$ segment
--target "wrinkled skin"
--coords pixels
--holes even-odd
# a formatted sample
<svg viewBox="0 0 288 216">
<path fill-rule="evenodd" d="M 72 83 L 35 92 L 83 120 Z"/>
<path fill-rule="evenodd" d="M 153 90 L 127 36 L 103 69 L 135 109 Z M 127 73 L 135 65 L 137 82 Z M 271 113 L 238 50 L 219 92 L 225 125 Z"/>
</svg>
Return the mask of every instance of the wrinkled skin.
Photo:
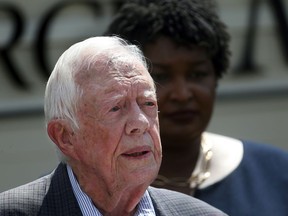
<svg viewBox="0 0 288 216">
<path fill-rule="evenodd" d="M 92 199 L 94 203 L 103 213 L 119 215 L 128 215 L 135 210 L 136 206 L 144 192 L 157 175 L 160 166 L 162 153 L 159 135 L 158 109 L 153 81 L 145 67 L 140 63 L 134 61 L 134 66 L 124 63 L 118 69 L 99 72 L 91 71 L 86 74 L 82 74 L 76 77 L 76 82 L 83 90 L 83 94 L 79 102 L 78 109 L 76 114 L 79 125 L 79 129 L 74 131 L 66 126 L 66 133 L 63 132 L 63 139 L 65 143 L 59 146 L 63 153 L 67 155 L 70 159 L 69 161 L 78 180 L 82 190 L 86 192 Z"/>
</svg>

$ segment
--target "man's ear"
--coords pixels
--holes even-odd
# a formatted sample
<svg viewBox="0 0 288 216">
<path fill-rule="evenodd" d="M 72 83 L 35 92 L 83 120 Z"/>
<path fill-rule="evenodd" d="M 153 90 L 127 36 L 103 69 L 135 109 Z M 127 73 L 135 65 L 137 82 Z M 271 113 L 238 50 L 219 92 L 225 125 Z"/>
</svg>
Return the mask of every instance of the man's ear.
<svg viewBox="0 0 288 216">
<path fill-rule="evenodd" d="M 50 121 L 47 126 L 47 132 L 50 138 L 66 156 L 75 158 L 74 157 L 75 155 L 75 151 L 73 143 L 73 138 L 74 134 L 73 130 L 68 122 L 64 120 L 59 119 L 55 119 Z"/>
</svg>

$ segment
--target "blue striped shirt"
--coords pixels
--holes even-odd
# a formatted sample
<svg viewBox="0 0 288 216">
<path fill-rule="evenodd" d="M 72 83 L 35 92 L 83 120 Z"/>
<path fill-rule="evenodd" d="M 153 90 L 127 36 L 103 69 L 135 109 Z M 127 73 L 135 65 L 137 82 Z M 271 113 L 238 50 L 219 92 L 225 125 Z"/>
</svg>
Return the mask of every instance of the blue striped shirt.
<svg viewBox="0 0 288 216">
<path fill-rule="evenodd" d="M 76 179 L 70 166 L 68 165 L 67 164 L 67 169 L 69 177 L 73 190 L 75 196 L 78 202 L 80 208 L 82 212 L 83 216 L 102 216 L 102 215 L 93 203 L 91 199 L 82 191 Z M 138 207 L 136 212 L 134 216 L 154 216 L 156 215 L 154 209 L 151 198 L 147 190 L 146 191 L 138 204 Z"/>
</svg>

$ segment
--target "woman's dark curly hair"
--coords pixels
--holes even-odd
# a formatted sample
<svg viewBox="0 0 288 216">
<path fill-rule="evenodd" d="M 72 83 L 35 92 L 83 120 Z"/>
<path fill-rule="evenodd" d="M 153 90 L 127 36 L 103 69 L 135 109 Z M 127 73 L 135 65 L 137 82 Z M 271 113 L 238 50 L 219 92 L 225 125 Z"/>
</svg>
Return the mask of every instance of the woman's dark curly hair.
<svg viewBox="0 0 288 216">
<path fill-rule="evenodd" d="M 221 78 L 226 71 L 229 65 L 229 60 L 230 54 L 229 45 L 230 37 L 227 31 L 226 26 L 220 19 L 216 12 L 215 3 L 209 0 L 130 0 L 120 8 L 120 9 L 114 18 L 104 35 L 117 35 L 125 39 L 131 43 L 135 44 L 142 48 L 148 43 L 153 41 L 160 35 L 171 38 L 174 42 L 182 46 L 189 46 L 194 45 L 205 46 L 211 57 L 217 77 Z"/>
</svg>

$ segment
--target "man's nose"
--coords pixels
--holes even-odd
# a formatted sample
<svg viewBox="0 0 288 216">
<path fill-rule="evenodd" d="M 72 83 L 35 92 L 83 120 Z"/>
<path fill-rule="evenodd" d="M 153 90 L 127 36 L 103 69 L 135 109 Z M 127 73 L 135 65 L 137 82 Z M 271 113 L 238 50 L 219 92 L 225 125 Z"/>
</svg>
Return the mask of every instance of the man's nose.
<svg viewBox="0 0 288 216">
<path fill-rule="evenodd" d="M 138 107 L 137 108 L 133 108 L 133 112 L 129 113 L 128 119 L 126 125 L 126 133 L 130 135 L 137 134 L 142 134 L 147 131 L 147 130 L 149 126 L 149 121 L 147 117 L 143 111 Z"/>
</svg>

